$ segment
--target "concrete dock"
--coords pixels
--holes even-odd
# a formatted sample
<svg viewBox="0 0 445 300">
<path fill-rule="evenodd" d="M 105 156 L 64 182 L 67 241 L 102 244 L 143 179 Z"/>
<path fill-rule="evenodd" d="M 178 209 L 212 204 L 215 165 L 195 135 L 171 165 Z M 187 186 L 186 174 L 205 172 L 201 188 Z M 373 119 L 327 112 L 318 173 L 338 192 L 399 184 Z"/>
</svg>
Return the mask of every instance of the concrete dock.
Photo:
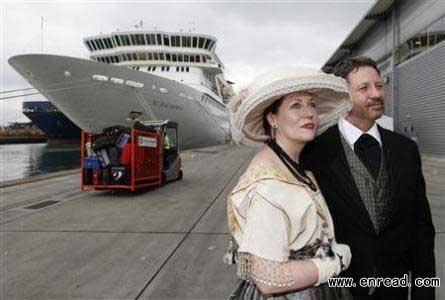
<svg viewBox="0 0 445 300">
<path fill-rule="evenodd" d="M 184 179 L 159 188 L 132 193 L 127 191 L 79 191 L 79 173 L 1 188 L 1 246 L 1 274 L 0 299 L 226 299 L 236 283 L 235 267 L 224 265 L 222 259 L 227 247 L 229 238 L 226 220 L 225 199 L 247 165 L 255 150 L 251 148 L 225 145 L 183 152 Z M 428 192 L 437 233 L 436 244 L 437 271 L 440 278 L 444 278 L 445 244 L 445 158 L 425 157 L 424 166 Z M 445 298 L 445 291 L 442 287 L 437 291 L 439 299 Z"/>
</svg>

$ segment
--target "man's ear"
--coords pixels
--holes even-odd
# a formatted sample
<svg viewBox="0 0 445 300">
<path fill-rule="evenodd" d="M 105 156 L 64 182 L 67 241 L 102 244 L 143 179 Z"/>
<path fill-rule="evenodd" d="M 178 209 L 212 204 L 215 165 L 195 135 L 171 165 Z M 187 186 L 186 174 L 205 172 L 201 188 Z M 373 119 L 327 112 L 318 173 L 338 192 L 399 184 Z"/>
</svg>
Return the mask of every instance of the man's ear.
<svg viewBox="0 0 445 300">
<path fill-rule="evenodd" d="M 266 116 L 268 122 L 271 128 L 272 127 L 273 129 L 274 125 L 273 127 L 274 123 L 276 126 L 276 123 L 273 115 L 270 111 Z"/>
</svg>

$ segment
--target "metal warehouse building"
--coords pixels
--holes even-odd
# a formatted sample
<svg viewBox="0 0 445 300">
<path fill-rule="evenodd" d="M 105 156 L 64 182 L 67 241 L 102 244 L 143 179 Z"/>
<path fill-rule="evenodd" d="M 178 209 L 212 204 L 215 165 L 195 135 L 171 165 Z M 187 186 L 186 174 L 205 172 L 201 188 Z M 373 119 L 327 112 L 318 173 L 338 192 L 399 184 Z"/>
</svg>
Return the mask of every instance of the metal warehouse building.
<svg viewBox="0 0 445 300">
<path fill-rule="evenodd" d="M 377 61 L 384 82 L 387 101 L 384 114 L 393 118 L 395 131 L 405 134 L 417 140 L 422 153 L 445 155 L 445 1 L 436 0 L 432 1 L 419 0 L 399 1 L 380 0 L 371 8 L 363 19 L 323 66 L 324 72 L 332 72 L 335 65 L 344 58 L 350 56 L 368 56 Z"/>
</svg>

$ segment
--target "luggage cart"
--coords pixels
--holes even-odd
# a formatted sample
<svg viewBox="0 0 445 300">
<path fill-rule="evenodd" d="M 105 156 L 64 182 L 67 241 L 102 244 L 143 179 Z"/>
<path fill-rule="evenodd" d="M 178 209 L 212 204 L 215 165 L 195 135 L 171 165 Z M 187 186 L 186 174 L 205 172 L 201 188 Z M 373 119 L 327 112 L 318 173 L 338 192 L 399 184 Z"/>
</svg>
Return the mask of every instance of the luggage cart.
<svg viewBox="0 0 445 300">
<path fill-rule="evenodd" d="M 121 133 L 113 138 L 108 135 L 82 131 L 81 142 L 81 190 L 88 189 L 125 189 L 134 190 L 151 186 L 160 186 L 169 181 L 182 179 L 182 162 L 179 153 L 177 127 L 176 123 L 167 121 L 157 122 L 137 122 L 133 129 Z M 113 134 L 113 127 L 106 132 Z"/>
</svg>

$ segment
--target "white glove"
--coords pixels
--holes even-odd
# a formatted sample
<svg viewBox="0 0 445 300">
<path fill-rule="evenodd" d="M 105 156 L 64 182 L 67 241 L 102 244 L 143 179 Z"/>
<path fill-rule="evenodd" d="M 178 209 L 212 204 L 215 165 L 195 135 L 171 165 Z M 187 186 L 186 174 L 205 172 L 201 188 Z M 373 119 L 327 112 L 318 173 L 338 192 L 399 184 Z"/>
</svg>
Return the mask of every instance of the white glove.
<svg viewBox="0 0 445 300">
<path fill-rule="evenodd" d="M 339 244 L 335 242 L 334 242 L 331 247 L 332 251 L 337 255 L 338 255 L 343 265 L 342 267 L 341 265 L 341 271 L 342 271 L 346 270 L 349 266 L 351 261 L 352 256 L 351 253 L 350 248 L 348 245 L 344 244 Z"/>
<path fill-rule="evenodd" d="M 318 270 L 318 280 L 315 286 L 319 286 L 319 285 L 327 282 L 329 278 L 339 275 L 341 271 L 345 270 L 349 266 L 351 259 L 351 254 L 349 246 L 344 244 L 339 244 L 333 243 L 332 250 L 335 255 L 333 258 L 329 257 L 323 258 L 315 258 L 311 259 L 316 266 Z"/>
</svg>

